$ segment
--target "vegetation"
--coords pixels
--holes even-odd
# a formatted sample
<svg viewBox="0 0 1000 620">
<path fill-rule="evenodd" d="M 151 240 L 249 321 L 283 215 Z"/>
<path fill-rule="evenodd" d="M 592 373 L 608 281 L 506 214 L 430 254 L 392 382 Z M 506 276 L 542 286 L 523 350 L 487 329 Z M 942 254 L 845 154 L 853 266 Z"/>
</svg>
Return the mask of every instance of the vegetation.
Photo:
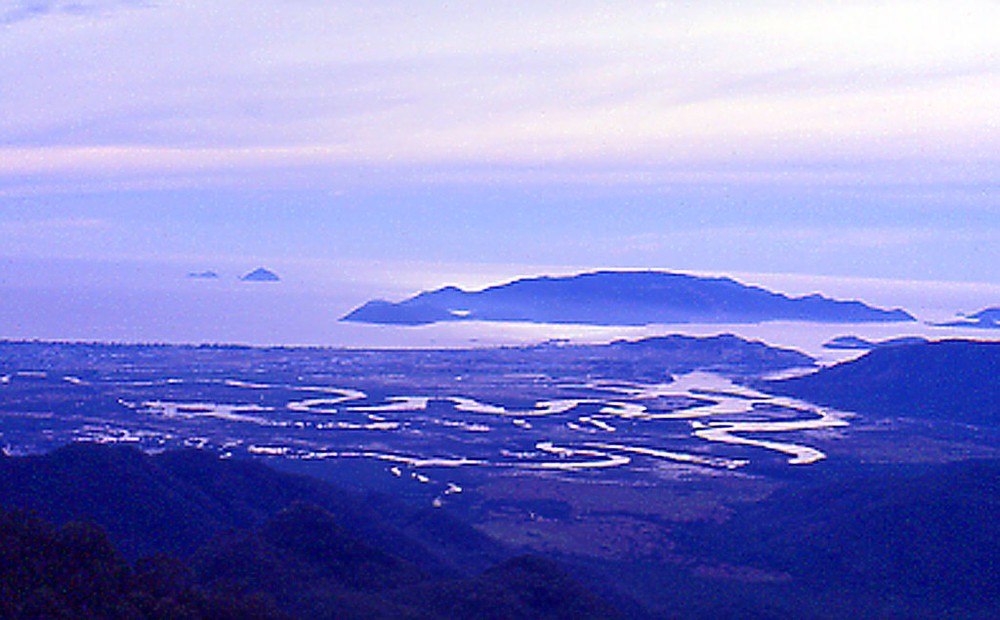
<svg viewBox="0 0 1000 620">
<path fill-rule="evenodd" d="M 948 340 L 877 348 L 858 359 L 836 365 L 806 376 L 764 383 L 764 390 L 797 396 L 814 402 L 876 417 L 906 417 L 995 426 L 1000 422 L 1000 342 Z"/>
<path fill-rule="evenodd" d="M 574 618 L 616 618 L 618 614 L 552 562 L 524 558 L 500 564 L 483 574 L 475 568 L 502 556 L 501 546 L 469 527 L 437 513 L 432 517 L 385 498 L 352 493 L 312 479 L 276 472 L 257 463 L 222 460 L 209 453 L 190 450 L 148 456 L 131 447 L 73 444 L 46 455 L 0 459 L 0 500 L 9 507 L 29 505 L 63 525 L 59 530 L 19 509 L 3 514 L 2 618 L 281 618 L 435 619 L 494 618 L 501 620 L 564 617 L 571 610 Z M 130 550 L 131 565 L 114 549 L 110 539 Z M 382 516 L 382 512 L 393 514 L 403 527 Z"/>
<path fill-rule="evenodd" d="M 73 522 L 56 529 L 44 521 L 23 511 L 0 512 L 0 617 L 15 619 L 124 619 L 147 618 L 278 619 L 288 617 L 278 611 L 267 597 L 260 594 L 241 596 L 196 587 L 189 567 L 175 559 L 164 556 L 153 556 L 129 566 L 113 548 L 104 531 L 93 524 Z"/>
</svg>

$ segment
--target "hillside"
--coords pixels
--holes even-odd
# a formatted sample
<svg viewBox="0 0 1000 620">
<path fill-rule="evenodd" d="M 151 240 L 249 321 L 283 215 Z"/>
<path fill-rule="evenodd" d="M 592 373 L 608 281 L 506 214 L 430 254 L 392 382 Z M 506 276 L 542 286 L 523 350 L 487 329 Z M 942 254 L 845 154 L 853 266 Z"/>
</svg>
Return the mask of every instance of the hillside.
<svg viewBox="0 0 1000 620">
<path fill-rule="evenodd" d="M 65 524 L 56 529 L 34 517 L 0 511 L 0 617 L 68 617 L 160 617 L 169 609 L 178 617 L 244 618 L 487 619 L 491 620 L 621 618 L 596 592 L 607 592 L 636 618 L 855 618 L 859 617 L 956 618 L 995 618 L 999 585 L 991 568 L 998 551 L 997 490 L 1000 468 L 996 460 L 914 465 L 873 465 L 809 471 L 789 478 L 765 497 L 731 503 L 714 518 L 671 523 L 669 535 L 660 541 L 666 554 L 594 561 L 568 555 L 559 558 L 575 571 L 572 575 L 549 558 L 521 556 L 491 562 L 490 568 L 443 571 L 435 547 L 384 521 L 397 507 L 384 498 L 359 508 L 356 495 L 345 493 L 338 515 L 315 504 L 298 500 L 245 526 L 226 528 L 199 542 L 195 551 L 178 557 L 122 558 L 114 549 L 122 534 L 105 536 L 99 524 L 133 521 L 138 535 L 171 545 L 158 528 L 184 533 L 212 502 L 219 502 L 217 514 L 247 514 L 257 495 L 275 498 L 274 482 L 302 490 L 303 479 L 252 465 L 255 475 L 205 453 L 168 453 L 202 474 L 198 484 L 184 471 L 125 447 L 73 446 L 43 457 L 1 457 L 5 509 L 31 496 L 28 490 L 82 488 L 57 507 L 55 495 L 36 503 L 48 512 L 98 524 Z M 120 487 L 114 498 L 98 495 L 102 483 L 84 484 L 78 471 Z M 443 523 L 434 535 L 464 539 L 471 533 L 456 523 Z M 328 502 L 331 486 L 308 480 L 317 501 Z M 201 512 L 196 518 L 176 512 L 179 497 Z M 142 521 L 155 511 L 165 512 L 164 522 Z M 573 576 L 582 570 L 594 581 L 584 585 Z M 175 479 L 161 477 L 167 469 L 178 473 Z M 397 519 L 402 522 L 415 518 L 412 511 Z M 105 510 L 95 498 L 114 503 Z"/>
<path fill-rule="evenodd" d="M 249 617 L 272 618 L 443 619 L 620 618 L 619 614 L 554 563 L 540 558 L 502 559 L 507 553 L 491 540 L 452 518 L 409 508 L 383 497 L 374 502 L 316 480 L 275 472 L 259 464 L 221 460 L 208 453 L 189 451 L 147 456 L 130 447 L 77 444 L 38 457 L 0 457 L 0 568 L 3 617 L 80 617 L 161 617 L 167 608 L 187 617 L 238 618 Z M 449 557 L 439 554 L 439 540 Z M 42 518 L 25 515 L 26 508 Z M 417 523 L 412 529 L 398 524 Z"/>
<path fill-rule="evenodd" d="M 1000 611 L 1000 585 L 993 566 L 1000 552 L 1000 522 L 995 518 L 1000 508 L 1000 464 L 996 461 L 967 461 L 949 464 L 918 467 L 873 466 L 825 479 L 821 477 L 780 491 L 764 502 L 743 505 L 721 526 L 713 524 L 694 528 L 685 546 L 734 565 L 751 566 L 784 577 L 767 584 L 756 584 L 752 593 L 717 590 L 711 601 L 700 603 L 715 609 L 703 617 L 721 617 L 730 594 L 740 601 L 727 617 L 758 618 L 793 617 L 834 619 L 867 618 L 992 618 Z"/>
<path fill-rule="evenodd" d="M 355 539 L 326 512 L 308 505 L 296 504 L 276 515 L 260 528 L 228 534 L 202 550 L 193 560 L 197 573 L 208 586 L 239 598 L 267 592 L 275 599 L 277 607 L 298 618 L 350 620 L 393 620 L 401 618 L 437 620 L 615 619 L 621 615 L 564 572 L 557 564 L 540 558 L 520 557 L 507 560 L 476 576 L 433 580 L 420 567 Z"/>
<path fill-rule="evenodd" d="M 58 525 L 75 520 L 93 521 L 105 529 L 120 552 L 129 559 L 160 552 L 187 556 L 222 531 L 254 527 L 295 502 L 309 502 L 334 515 L 338 522 L 367 544 L 388 550 L 406 560 L 418 562 L 433 573 L 452 574 L 466 569 L 481 570 L 503 558 L 506 553 L 495 542 L 462 523 L 442 514 L 414 508 L 390 498 L 349 491 L 311 478 L 283 473 L 252 461 L 220 459 L 210 452 L 187 450 L 148 455 L 128 446 L 74 443 L 44 455 L 0 458 L 0 508 L 29 509 Z M 449 536 L 448 558 L 436 552 L 442 535 Z"/>
<path fill-rule="evenodd" d="M 808 375 L 777 381 L 764 382 L 760 386 L 771 392 L 795 396 L 817 403 L 872 416 L 885 417 L 897 416 L 934 419 L 992 426 L 1000 424 L 1000 342 L 948 340 L 877 348 L 855 360 L 835 365 Z"/>
<path fill-rule="evenodd" d="M 543 277 L 522 279 L 476 291 L 467 291 L 451 286 L 423 293 L 397 303 L 380 300 L 370 301 L 341 318 L 346 321 L 414 325 L 463 320 L 593 324 L 602 325 L 640 325 L 658 323 L 744 323 L 783 320 L 834 322 L 912 321 L 913 317 L 904 311 L 874 308 L 858 301 L 839 301 L 816 294 L 802 297 L 791 297 L 758 287 L 745 285 L 729 278 L 713 278 L 666 272 L 601 271 L 564 277 Z"/>
<path fill-rule="evenodd" d="M 180 561 L 163 556 L 145 559 L 131 566 L 117 553 L 102 529 L 92 524 L 75 522 L 57 529 L 43 520 L 20 511 L 6 512 L 0 510 L 0 618 L 34 618 L 50 620 L 67 620 L 79 618 L 119 619 L 208 618 L 223 620 L 290 620 L 289 616 L 280 612 L 267 596 L 228 594 L 197 587 L 192 570 Z"/>
</svg>

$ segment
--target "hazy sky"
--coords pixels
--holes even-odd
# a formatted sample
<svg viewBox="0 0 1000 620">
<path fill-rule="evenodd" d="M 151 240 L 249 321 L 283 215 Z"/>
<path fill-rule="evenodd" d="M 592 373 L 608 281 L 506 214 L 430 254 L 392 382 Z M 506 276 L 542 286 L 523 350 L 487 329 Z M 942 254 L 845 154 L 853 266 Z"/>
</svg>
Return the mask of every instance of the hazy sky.
<svg viewBox="0 0 1000 620">
<path fill-rule="evenodd" d="M 333 261 L 424 261 L 806 273 L 1000 282 L 1000 6 L 996 0 L 931 2 L 595 2 L 337 2 L 302 0 L 117 1 L 113 0 L 0 0 L 0 257 L 194 258 L 198 260 L 303 258 Z"/>
</svg>

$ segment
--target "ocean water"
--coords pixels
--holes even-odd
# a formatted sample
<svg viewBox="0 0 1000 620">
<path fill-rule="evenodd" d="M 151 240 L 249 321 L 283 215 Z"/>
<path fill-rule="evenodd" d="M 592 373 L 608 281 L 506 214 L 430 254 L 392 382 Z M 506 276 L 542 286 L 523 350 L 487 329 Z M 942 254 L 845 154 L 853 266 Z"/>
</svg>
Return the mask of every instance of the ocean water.
<svg viewBox="0 0 1000 620">
<path fill-rule="evenodd" d="M 444 266 L 312 263 L 307 261 L 288 261 L 265 265 L 283 277 L 279 283 L 241 283 L 239 276 L 261 265 L 247 261 L 126 261 L 0 259 L 0 339 L 183 343 L 237 343 L 257 345 L 306 345 L 352 347 L 456 347 L 529 344 L 555 339 L 592 343 L 673 333 L 700 335 L 733 333 L 774 344 L 793 347 L 831 361 L 858 353 L 826 351 L 820 345 L 836 335 L 854 334 L 871 340 L 902 336 L 1000 338 L 1000 333 L 982 330 L 935 327 L 926 323 L 1000 304 L 1000 284 L 895 281 L 772 274 L 733 274 L 739 281 L 795 295 L 817 292 L 843 299 L 859 299 L 883 307 L 903 307 L 922 320 L 916 323 L 847 325 L 786 322 L 739 325 L 698 324 L 613 327 L 466 322 L 413 327 L 366 325 L 339 321 L 340 317 L 371 298 L 398 300 L 424 289 L 451 284 L 476 288 L 522 275 L 538 275 L 538 270 L 518 273 L 516 267 Z M 190 278 L 187 274 L 211 269 L 219 273 L 218 279 Z"/>
</svg>

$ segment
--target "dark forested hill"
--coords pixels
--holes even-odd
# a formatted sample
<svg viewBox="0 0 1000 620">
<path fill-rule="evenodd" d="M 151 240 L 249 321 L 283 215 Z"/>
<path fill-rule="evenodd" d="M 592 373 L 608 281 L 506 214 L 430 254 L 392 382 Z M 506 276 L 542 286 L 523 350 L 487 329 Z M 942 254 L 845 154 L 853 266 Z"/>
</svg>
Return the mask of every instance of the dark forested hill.
<svg viewBox="0 0 1000 620">
<path fill-rule="evenodd" d="M 846 362 L 800 377 L 763 383 L 764 389 L 801 398 L 841 409 L 874 416 L 897 416 L 946 420 L 992 426 L 1000 424 L 1000 342 L 947 340 L 942 341 L 878 348 L 853 361 Z"/>
<path fill-rule="evenodd" d="M 147 456 L 130 447 L 76 444 L 39 457 L 0 457 L 0 501 L 7 512 L 0 511 L 1 617 L 192 618 L 271 618 L 444 619 L 619 618 L 619 614 L 554 564 L 541 559 L 501 560 L 508 552 L 469 526 L 440 514 L 429 515 L 381 496 L 371 509 L 364 495 L 346 492 L 319 481 L 273 471 L 256 463 L 221 460 L 209 453 L 189 451 Z M 143 556 L 133 568 L 119 555 L 113 545 L 120 545 L 132 559 Z M 25 515 L 25 508 L 63 526 L 56 530 L 38 517 Z M 432 528 L 422 523 L 411 530 L 396 523 L 442 521 Z M 420 535 L 448 536 L 440 547 Z M 481 573 L 487 561 L 495 566 Z M 396 512 L 389 519 L 381 511 Z"/>
<path fill-rule="evenodd" d="M 408 523 L 421 524 L 427 511 L 381 496 L 376 503 L 361 493 L 348 491 L 314 479 L 278 472 L 256 462 L 221 459 L 209 452 L 193 450 L 167 452 L 152 456 L 127 446 L 76 443 L 44 455 L 0 459 L 0 508 L 29 509 L 57 524 L 83 519 L 104 526 L 117 547 L 128 559 L 159 552 L 188 555 L 221 531 L 256 526 L 295 502 L 309 502 L 334 515 L 338 522 L 366 543 L 420 563 L 431 571 L 448 573 L 460 568 L 483 569 L 503 557 L 505 552 L 490 539 L 470 527 L 439 512 L 432 517 L 440 522 L 433 532 L 436 537 L 447 531 L 453 539 L 447 558 L 435 552 L 437 539 L 423 539 L 431 530 L 425 526 L 407 528 Z"/>
<path fill-rule="evenodd" d="M 536 557 L 514 557 L 470 578 L 432 579 L 420 567 L 357 540 L 322 509 L 297 503 L 256 529 L 229 534 L 202 549 L 195 558 L 196 572 L 209 586 L 239 600 L 264 591 L 274 597 L 277 607 L 299 618 L 348 620 L 443 619 L 454 620 L 609 619 L 621 617 L 617 612 L 568 575 L 555 563 Z"/>
<path fill-rule="evenodd" d="M 1000 461 L 967 461 L 941 465 L 868 467 L 844 476 L 783 489 L 765 502 L 743 505 L 725 524 L 702 527 L 688 544 L 732 563 L 757 567 L 788 576 L 784 582 L 767 586 L 765 596 L 745 596 L 740 617 L 871 618 L 995 618 L 1000 610 L 1000 580 L 995 569 L 1000 553 Z"/>
<path fill-rule="evenodd" d="M 307 479 L 276 473 L 258 464 L 224 460 L 194 451 L 147 456 L 129 448 L 78 444 L 41 457 L 0 457 L 0 495 L 6 508 L 29 505 L 63 524 L 58 530 L 22 513 L 0 513 L 0 617 L 191 618 L 488 619 L 496 620 L 617 618 L 621 616 L 593 593 L 608 591 L 640 618 L 855 618 L 859 617 L 996 618 L 1000 589 L 994 565 L 999 553 L 1000 465 L 995 461 L 967 461 L 947 464 L 855 466 L 791 477 L 768 497 L 732 504 L 718 518 L 671 524 L 666 561 L 608 560 L 587 566 L 594 584 L 583 585 L 552 560 L 536 557 L 508 557 L 481 571 L 484 557 L 502 558 L 504 551 L 456 521 L 429 528 L 452 539 L 440 547 L 398 526 L 409 519 L 444 519 L 440 514 L 419 515 L 383 496 L 366 506 L 364 497 Z M 160 547 L 195 551 L 178 558 L 154 556 L 130 564 L 112 548 L 116 540 L 143 554 Z M 94 521 L 100 525 L 65 524 L 68 519 Z M 398 509 L 405 511 L 390 521 L 384 514 Z M 133 538 L 143 536 L 150 541 L 140 546 Z M 115 531 L 108 539 L 100 523 Z"/>
<path fill-rule="evenodd" d="M 78 619 L 207 618 L 219 620 L 287 620 L 291 617 L 280 612 L 266 596 L 229 595 L 197 588 L 191 568 L 176 559 L 161 556 L 147 558 L 130 567 L 116 552 L 102 529 L 94 525 L 75 522 L 56 529 L 43 520 L 20 511 L 0 512 L 0 618 L 19 619 L 72 620 Z"/>
<path fill-rule="evenodd" d="M 639 325 L 657 323 L 740 323 L 783 320 L 831 322 L 912 321 L 913 317 L 904 311 L 874 308 L 858 301 L 840 301 L 817 295 L 794 297 L 743 284 L 729 278 L 713 278 L 666 272 L 601 271 L 564 277 L 545 277 L 522 279 L 476 291 L 467 291 L 451 286 L 423 293 L 401 302 L 370 301 L 342 318 L 348 321 L 394 324 L 425 324 L 438 322 L 467 320 L 614 325 Z"/>
</svg>

